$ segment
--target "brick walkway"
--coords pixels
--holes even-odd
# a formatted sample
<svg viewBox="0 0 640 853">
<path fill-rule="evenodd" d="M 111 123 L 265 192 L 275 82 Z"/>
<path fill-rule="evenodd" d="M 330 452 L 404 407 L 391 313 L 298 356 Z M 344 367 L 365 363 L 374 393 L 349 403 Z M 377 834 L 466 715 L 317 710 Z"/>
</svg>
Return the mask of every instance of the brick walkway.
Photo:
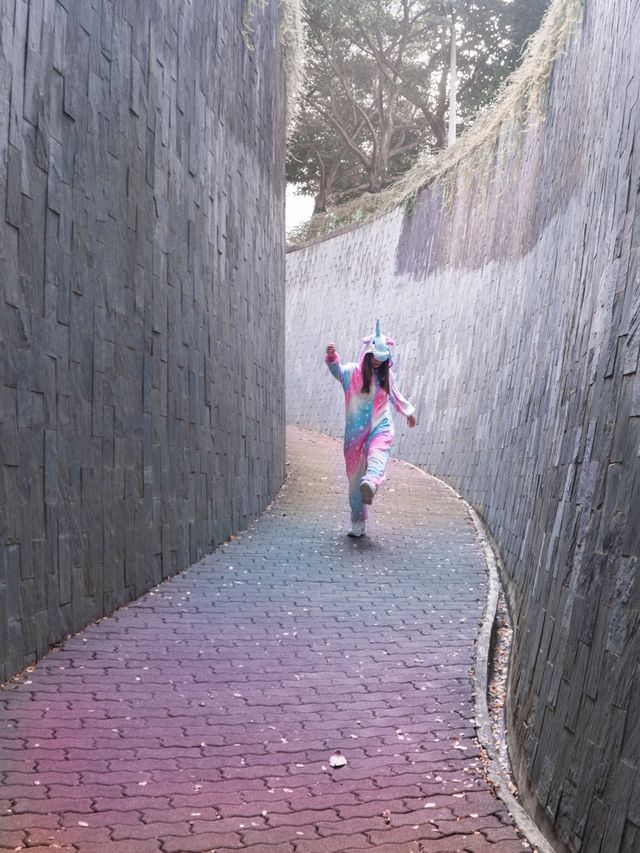
<svg viewBox="0 0 640 853">
<path fill-rule="evenodd" d="M 463 505 L 444 487 L 402 463 L 391 462 L 388 482 L 376 502 L 372 536 L 362 541 L 347 540 L 346 485 L 339 442 L 294 429 L 289 432 L 290 476 L 277 501 L 247 532 L 180 576 L 79 635 L 0 692 L 1 778 L 0 849 L 60 850 L 87 853 L 180 853 L 245 850 L 255 853 L 344 853 L 369 849 L 392 853 L 462 851 L 520 852 L 529 846 L 518 837 L 503 804 L 493 796 L 483 778 L 479 751 L 474 737 L 471 671 L 475 638 L 486 594 L 483 558 Z M 339 749 L 347 765 L 333 770 L 328 759 Z"/>
</svg>

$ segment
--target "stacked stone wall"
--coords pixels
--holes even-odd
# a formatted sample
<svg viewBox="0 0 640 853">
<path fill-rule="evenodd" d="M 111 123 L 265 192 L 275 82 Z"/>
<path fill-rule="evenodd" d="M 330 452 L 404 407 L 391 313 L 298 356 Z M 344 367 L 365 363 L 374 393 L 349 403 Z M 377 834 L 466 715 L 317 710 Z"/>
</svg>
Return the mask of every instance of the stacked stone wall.
<svg viewBox="0 0 640 853">
<path fill-rule="evenodd" d="M 290 252 L 287 261 L 287 407 L 289 420 L 339 436 L 343 428 L 342 392 L 321 363 L 325 343 L 334 340 L 344 361 L 353 359 L 376 317 L 397 341 L 396 370 L 400 387 L 418 406 L 419 426 L 398 428 L 396 453 L 449 482 L 482 513 L 498 544 L 515 627 L 508 709 L 511 753 L 522 795 L 560 848 L 607 853 L 640 851 L 640 366 L 640 74 L 639 7 L 633 0 L 589 0 L 582 23 L 554 67 L 544 121 L 529 127 L 516 147 L 506 135 L 499 141 L 496 170 L 489 186 L 461 177 L 453 201 L 445 200 L 439 184 L 421 191 L 412 212 L 397 210 L 370 223 Z"/>
<path fill-rule="evenodd" d="M 0 0 L 0 470 L 0 680 L 28 665 L 67 634 L 123 604 L 210 551 L 259 512 L 278 489 L 284 474 L 283 324 L 284 320 L 284 84 L 276 0 L 254 6 L 250 46 L 242 36 L 244 3 L 233 0 Z"/>
</svg>

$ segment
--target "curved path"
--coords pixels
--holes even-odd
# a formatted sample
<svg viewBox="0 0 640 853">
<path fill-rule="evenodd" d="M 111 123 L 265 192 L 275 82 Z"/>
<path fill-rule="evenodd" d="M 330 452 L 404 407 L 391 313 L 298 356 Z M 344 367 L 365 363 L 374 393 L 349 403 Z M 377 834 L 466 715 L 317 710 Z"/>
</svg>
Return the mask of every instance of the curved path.
<svg viewBox="0 0 640 853">
<path fill-rule="evenodd" d="M 342 853 L 371 849 L 393 853 L 461 851 L 515 853 L 531 848 L 517 835 L 504 805 L 488 789 L 474 732 L 471 672 L 476 634 L 486 596 L 484 557 L 463 504 L 442 484 L 399 462 L 390 463 L 388 483 L 376 502 L 372 536 L 356 542 L 346 538 L 346 489 L 340 445 L 337 441 L 293 428 L 289 432 L 290 475 L 277 500 L 249 530 L 183 574 L 78 635 L 0 692 L 0 848 L 118 853 L 188 853 L 247 850 L 251 853 Z M 328 759 L 339 749 L 348 763 L 335 770 Z"/>
</svg>

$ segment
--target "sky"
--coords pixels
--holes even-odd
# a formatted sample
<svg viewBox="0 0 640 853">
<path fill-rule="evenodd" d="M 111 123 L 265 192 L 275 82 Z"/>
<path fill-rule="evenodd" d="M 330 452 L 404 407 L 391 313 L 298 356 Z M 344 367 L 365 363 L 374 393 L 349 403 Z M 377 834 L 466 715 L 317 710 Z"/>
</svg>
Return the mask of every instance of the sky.
<svg viewBox="0 0 640 853">
<path fill-rule="evenodd" d="M 313 208 L 314 200 L 312 196 L 296 195 L 296 184 L 287 184 L 286 195 L 286 207 L 285 211 L 286 231 L 288 232 L 293 228 L 310 218 Z"/>
</svg>

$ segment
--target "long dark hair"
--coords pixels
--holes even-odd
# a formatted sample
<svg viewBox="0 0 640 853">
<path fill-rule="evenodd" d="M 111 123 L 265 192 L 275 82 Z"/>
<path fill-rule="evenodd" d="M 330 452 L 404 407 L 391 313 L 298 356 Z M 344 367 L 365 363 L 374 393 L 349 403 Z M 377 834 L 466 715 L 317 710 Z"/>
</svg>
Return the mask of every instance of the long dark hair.
<svg viewBox="0 0 640 853">
<path fill-rule="evenodd" d="M 377 373 L 380 385 L 388 395 L 390 393 L 389 382 L 389 365 L 388 360 L 383 361 L 377 368 L 373 368 L 373 353 L 368 353 L 364 356 L 362 373 L 363 377 L 362 393 L 369 393 L 371 386 L 371 381 L 375 369 Z"/>
</svg>

